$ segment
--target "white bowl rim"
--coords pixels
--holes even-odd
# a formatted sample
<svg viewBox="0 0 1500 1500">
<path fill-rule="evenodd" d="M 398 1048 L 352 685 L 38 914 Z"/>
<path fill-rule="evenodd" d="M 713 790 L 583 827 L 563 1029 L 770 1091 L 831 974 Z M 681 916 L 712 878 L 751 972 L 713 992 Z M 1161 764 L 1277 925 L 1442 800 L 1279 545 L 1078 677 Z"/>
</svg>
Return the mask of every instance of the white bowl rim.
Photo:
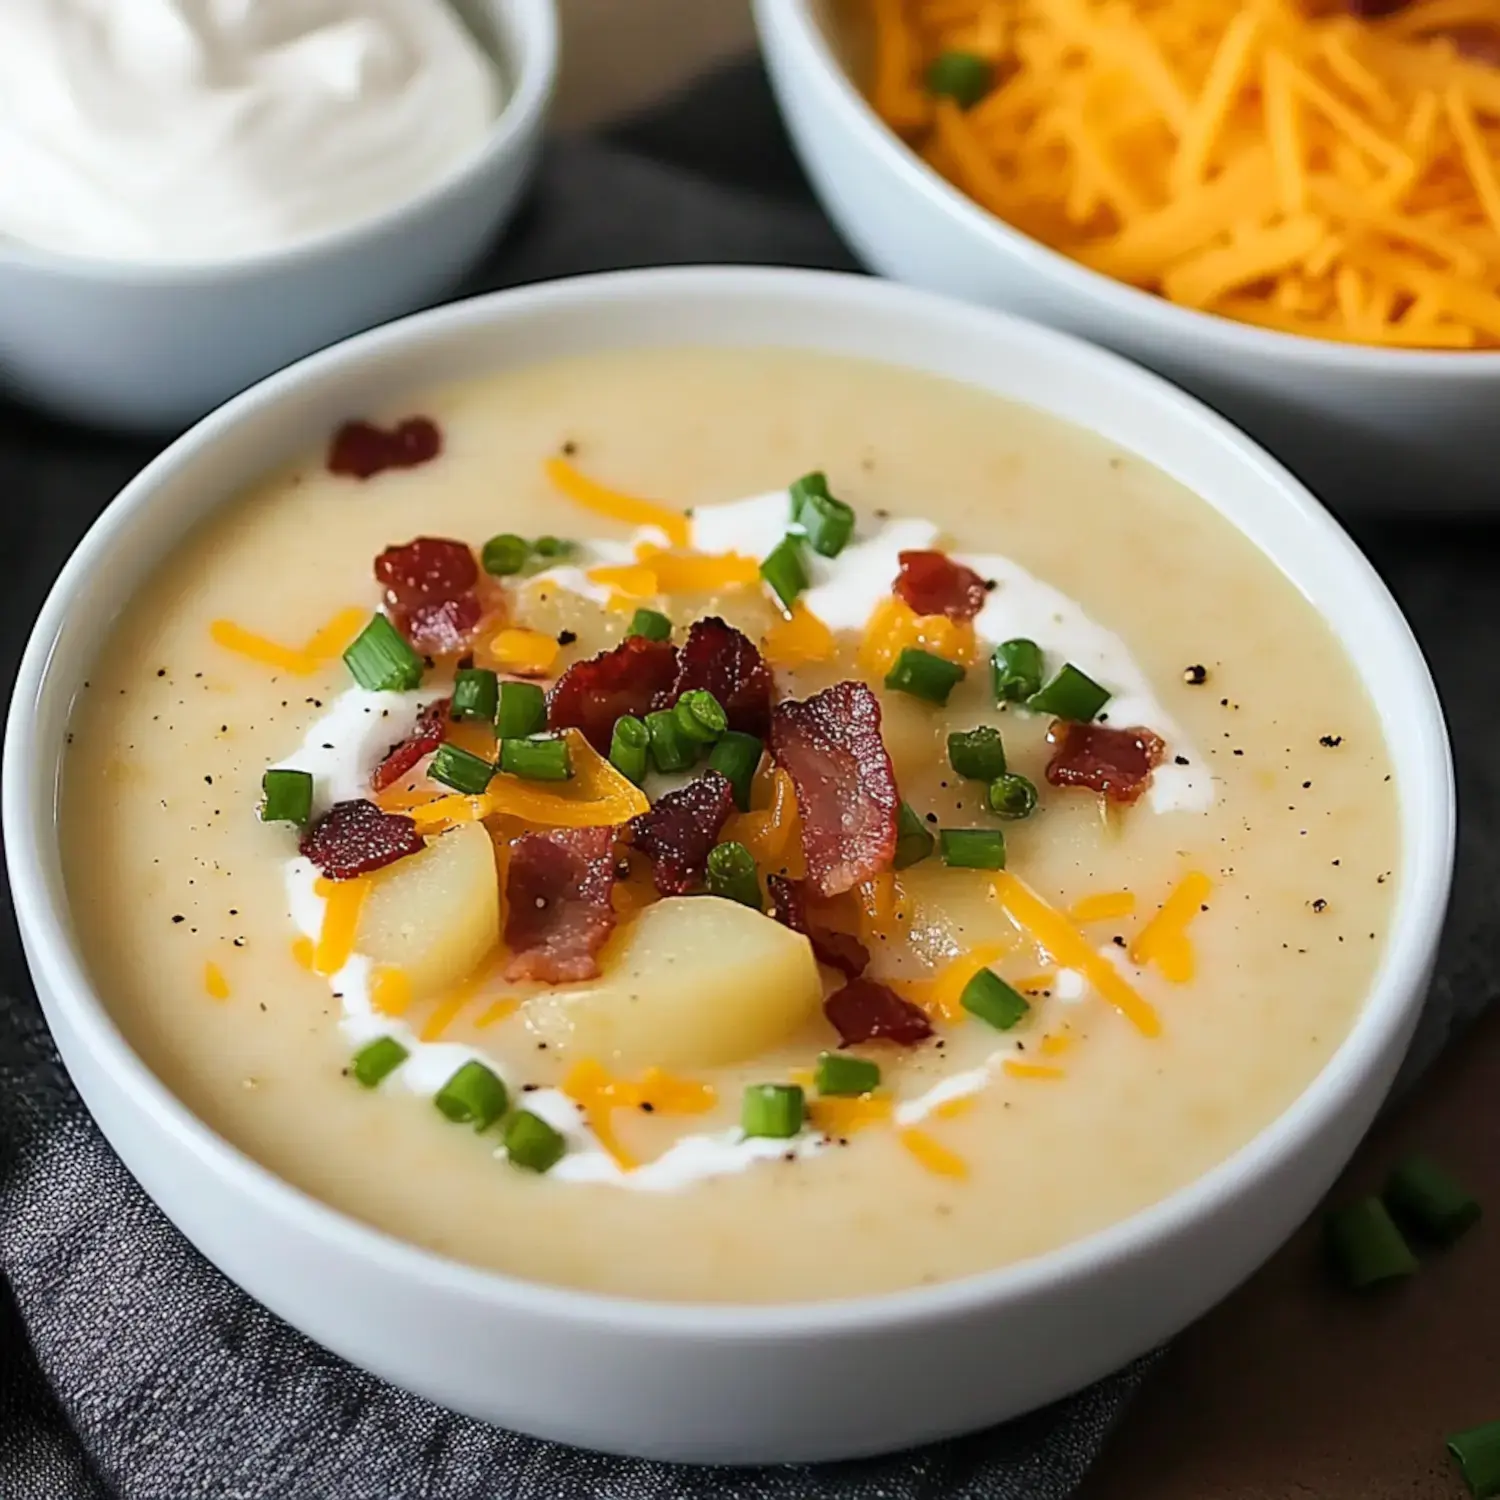
<svg viewBox="0 0 1500 1500">
<path fill-rule="evenodd" d="M 126 486 L 97 519 L 67 562 L 37 618 L 14 687 L 3 754 L 3 836 L 17 922 L 53 978 L 54 1002 L 84 1045 L 110 1070 L 134 1105 L 274 1223 L 292 1219 L 329 1249 L 442 1292 L 506 1311 L 642 1334 L 754 1344 L 788 1335 L 841 1333 L 962 1317 L 975 1306 L 1026 1299 L 1142 1253 L 1211 1214 L 1236 1195 L 1238 1183 L 1272 1170 L 1331 1124 L 1425 993 L 1426 966 L 1446 911 L 1455 840 L 1453 768 L 1441 706 L 1421 651 L 1384 583 L 1337 522 L 1292 475 L 1231 424 L 1172 384 L 1109 351 L 1005 313 L 886 281 L 843 273 L 752 267 L 690 267 L 608 272 L 491 293 L 401 319 L 316 353 L 250 388 L 181 436 Z M 450 333 L 593 298 L 664 300 L 680 294 L 731 297 L 738 292 L 859 308 L 888 301 L 986 321 L 998 332 L 1066 347 L 1085 379 L 1092 368 L 1134 383 L 1172 411 L 1173 421 L 1197 425 L 1277 483 L 1286 503 L 1385 610 L 1401 646 L 1387 662 L 1386 698 L 1403 703 L 1421 729 L 1420 775 L 1437 814 L 1401 852 L 1398 908 L 1363 1007 L 1343 1042 L 1297 1098 L 1238 1151 L 1166 1197 L 1104 1228 L 1036 1257 L 927 1287 L 824 1301 L 752 1304 L 651 1301 L 555 1286 L 461 1263 L 404 1242 L 323 1203 L 261 1166 L 198 1119 L 133 1052 L 95 992 L 70 935 L 59 881 L 56 901 L 44 871 L 61 859 L 47 848 L 61 745 L 39 745 L 34 713 L 69 606 L 176 465 L 208 447 L 254 409 L 292 405 L 301 385 L 379 362 L 385 352 L 441 345 Z"/>
<path fill-rule="evenodd" d="M 763 27 L 786 26 L 795 41 L 812 59 L 831 89 L 835 106 L 865 134 L 878 158 L 908 184 L 1009 257 L 1021 259 L 1040 275 L 1136 324 L 1154 321 L 1183 341 L 1209 342 L 1226 365 L 1245 353 L 1304 361 L 1327 372 L 1422 376 L 1440 369 L 1446 378 L 1500 379 L 1500 350 L 1422 350 L 1339 342 L 1257 326 L 1179 305 L 1101 273 L 1045 245 L 984 208 L 922 160 L 877 115 L 836 58 L 821 27 L 813 19 L 808 0 L 752 0 Z"/>
<path fill-rule="evenodd" d="M 523 57 L 503 56 L 498 61 L 514 86 L 483 138 L 449 168 L 414 193 L 369 215 L 287 244 L 250 254 L 181 260 L 128 260 L 74 253 L 36 245 L 0 234 L 0 272 L 8 264 L 25 270 L 95 282 L 119 283 L 122 287 L 204 284 L 233 278 L 275 274 L 324 257 L 336 257 L 411 221 L 423 219 L 439 206 L 465 195 L 496 163 L 513 152 L 541 123 L 556 83 L 560 47 L 556 0 L 498 0 L 511 6 L 527 41 Z M 483 0 L 493 10 L 498 10 L 497 0 Z"/>
</svg>

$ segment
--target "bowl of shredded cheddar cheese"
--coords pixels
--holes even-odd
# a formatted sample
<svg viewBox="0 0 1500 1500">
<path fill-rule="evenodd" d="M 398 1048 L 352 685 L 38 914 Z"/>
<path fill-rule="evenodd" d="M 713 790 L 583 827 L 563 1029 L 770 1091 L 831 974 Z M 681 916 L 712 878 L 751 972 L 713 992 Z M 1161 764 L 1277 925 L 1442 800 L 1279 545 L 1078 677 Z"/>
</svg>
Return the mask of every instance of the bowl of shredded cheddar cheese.
<svg viewBox="0 0 1500 1500">
<path fill-rule="evenodd" d="M 1251 429 L 1340 507 L 1479 509 L 1491 503 L 1491 428 L 1500 394 L 1500 0 L 756 0 L 762 46 L 788 127 L 825 207 L 859 254 L 878 272 L 1021 312 L 1122 350 L 1178 380 Z"/>
</svg>

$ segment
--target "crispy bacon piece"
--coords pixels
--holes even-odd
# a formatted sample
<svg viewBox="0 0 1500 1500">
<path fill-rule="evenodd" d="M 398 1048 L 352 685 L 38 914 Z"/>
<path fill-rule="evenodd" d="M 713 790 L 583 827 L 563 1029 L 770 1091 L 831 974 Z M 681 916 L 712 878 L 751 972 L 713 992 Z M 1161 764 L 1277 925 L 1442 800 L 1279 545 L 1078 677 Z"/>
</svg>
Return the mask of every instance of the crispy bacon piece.
<svg viewBox="0 0 1500 1500">
<path fill-rule="evenodd" d="M 931 1036 L 932 1028 L 927 1015 L 918 1007 L 902 998 L 886 986 L 865 978 L 853 978 L 841 989 L 829 996 L 824 1004 L 825 1015 L 838 1032 L 843 1046 L 878 1040 L 887 1040 L 903 1046 L 915 1045 Z"/>
<path fill-rule="evenodd" d="M 410 772 L 424 757 L 435 752 L 442 743 L 448 719 L 451 699 L 444 698 L 434 701 L 423 708 L 411 733 L 403 740 L 393 746 L 372 774 L 371 787 L 377 792 L 394 785 Z"/>
<path fill-rule="evenodd" d="M 438 426 L 426 417 L 416 416 L 405 419 L 389 430 L 360 419 L 346 422 L 335 433 L 330 443 L 326 463 L 330 473 L 365 481 L 389 469 L 418 467 L 437 458 L 442 450 L 442 434 Z"/>
<path fill-rule="evenodd" d="M 982 609 L 988 594 L 984 579 L 972 569 L 957 563 L 945 553 L 934 551 L 904 551 L 899 554 L 900 572 L 893 586 L 894 592 L 919 615 L 944 615 L 956 621 L 972 620 Z"/>
<path fill-rule="evenodd" d="M 601 754 L 608 754 L 614 722 L 622 715 L 643 716 L 672 685 L 677 673 L 677 650 L 669 643 L 632 636 L 613 649 L 569 666 L 553 687 L 548 698 L 548 726 L 553 729 L 576 727 Z"/>
<path fill-rule="evenodd" d="M 1500 69 L 1500 17 L 1494 24 L 1474 23 L 1453 26 L 1436 31 L 1432 35 L 1446 37 L 1452 42 L 1459 55 L 1471 61 Z"/>
<path fill-rule="evenodd" d="M 299 851 L 325 876 L 334 880 L 346 880 L 378 870 L 403 858 L 421 852 L 426 846 L 411 817 L 386 813 L 368 800 L 348 800 L 336 804 L 302 835 Z"/>
<path fill-rule="evenodd" d="M 808 880 L 819 896 L 835 896 L 891 867 L 896 848 L 899 801 L 892 764 L 881 737 L 881 709 L 872 691 L 862 682 L 844 680 L 804 700 L 785 700 L 774 706 L 769 743 L 776 762 L 790 774 L 796 792 Z"/>
<path fill-rule="evenodd" d="M 588 980 L 601 973 L 596 956 L 617 923 L 611 899 L 616 873 L 614 846 L 618 829 L 604 826 L 525 833 L 512 842 L 506 886 L 506 919 L 504 940 L 512 955 L 504 975 L 511 982 L 530 980 L 554 983 Z"/>
<path fill-rule="evenodd" d="M 1166 747 L 1162 739 L 1151 730 L 1139 727 L 1119 728 L 1094 723 L 1084 724 L 1057 720 L 1048 728 L 1048 743 L 1055 747 L 1046 769 L 1047 781 L 1059 787 L 1086 787 L 1120 804 L 1135 803 L 1148 784 L 1153 770 L 1161 762 Z"/>
<path fill-rule="evenodd" d="M 863 973 L 869 962 L 870 955 L 864 944 L 851 934 L 815 924 L 808 915 L 805 883 L 774 873 L 767 876 L 772 918 L 807 937 L 818 962 L 839 970 L 851 979 Z"/>
<path fill-rule="evenodd" d="M 485 611 L 478 595 L 480 575 L 472 550 L 462 541 L 421 536 L 410 543 L 385 549 L 375 560 L 374 574 L 385 590 L 385 598 L 394 623 L 416 650 L 431 655 L 450 655 L 466 650 Z"/>
<path fill-rule="evenodd" d="M 731 782 L 718 771 L 710 769 L 690 783 L 659 798 L 650 809 L 627 824 L 627 841 L 651 860 L 656 888 L 664 895 L 683 895 L 698 887 L 704 879 L 707 859 L 727 818 L 735 811 Z"/>
<path fill-rule="evenodd" d="M 660 693 L 654 707 L 667 708 L 688 690 L 708 690 L 726 711 L 729 729 L 765 739 L 770 718 L 773 683 L 771 671 L 757 647 L 748 638 L 719 617 L 706 617 L 695 622 L 678 656 L 677 676 L 670 688 Z"/>
</svg>

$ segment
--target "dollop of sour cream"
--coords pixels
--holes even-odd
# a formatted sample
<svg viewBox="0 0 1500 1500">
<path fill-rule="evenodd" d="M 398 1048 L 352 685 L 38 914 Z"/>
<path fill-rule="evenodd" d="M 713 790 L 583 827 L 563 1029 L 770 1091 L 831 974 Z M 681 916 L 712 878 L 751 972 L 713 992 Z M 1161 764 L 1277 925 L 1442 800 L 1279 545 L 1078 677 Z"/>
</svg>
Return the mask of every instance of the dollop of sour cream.
<svg viewBox="0 0 1500 1500">
<path fill-rule="evenodd" d="M 505 101 L 496 67 L 445 0 L 5 0 L 0 6 L 0 235 L 64 253 L 136 261 L 218 260 L 269 251 L 350 224 L 409 198 L 448 173 L 482 141 Z"/>
</svg>

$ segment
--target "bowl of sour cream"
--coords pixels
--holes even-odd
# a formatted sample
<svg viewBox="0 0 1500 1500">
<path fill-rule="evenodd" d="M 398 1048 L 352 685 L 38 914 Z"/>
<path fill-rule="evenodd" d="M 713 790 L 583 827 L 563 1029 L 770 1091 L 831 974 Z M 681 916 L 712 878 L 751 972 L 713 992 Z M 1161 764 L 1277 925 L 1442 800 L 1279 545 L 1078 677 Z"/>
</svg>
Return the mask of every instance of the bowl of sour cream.
<svg viewBox="0 0 1500 1500">
<path fill-rule="evenodd" d="M 434 300 L 478 260 L 513 211 L 536 159 L 557 69 L 557 24 L 553 0 L 147 0 L 9 0 L 0 11 L 0 380 L 16 394 L 68 417 L 123 427 L 168 428 L 188 423 L 268 373 L 313 350 Z"/>
</svg>

